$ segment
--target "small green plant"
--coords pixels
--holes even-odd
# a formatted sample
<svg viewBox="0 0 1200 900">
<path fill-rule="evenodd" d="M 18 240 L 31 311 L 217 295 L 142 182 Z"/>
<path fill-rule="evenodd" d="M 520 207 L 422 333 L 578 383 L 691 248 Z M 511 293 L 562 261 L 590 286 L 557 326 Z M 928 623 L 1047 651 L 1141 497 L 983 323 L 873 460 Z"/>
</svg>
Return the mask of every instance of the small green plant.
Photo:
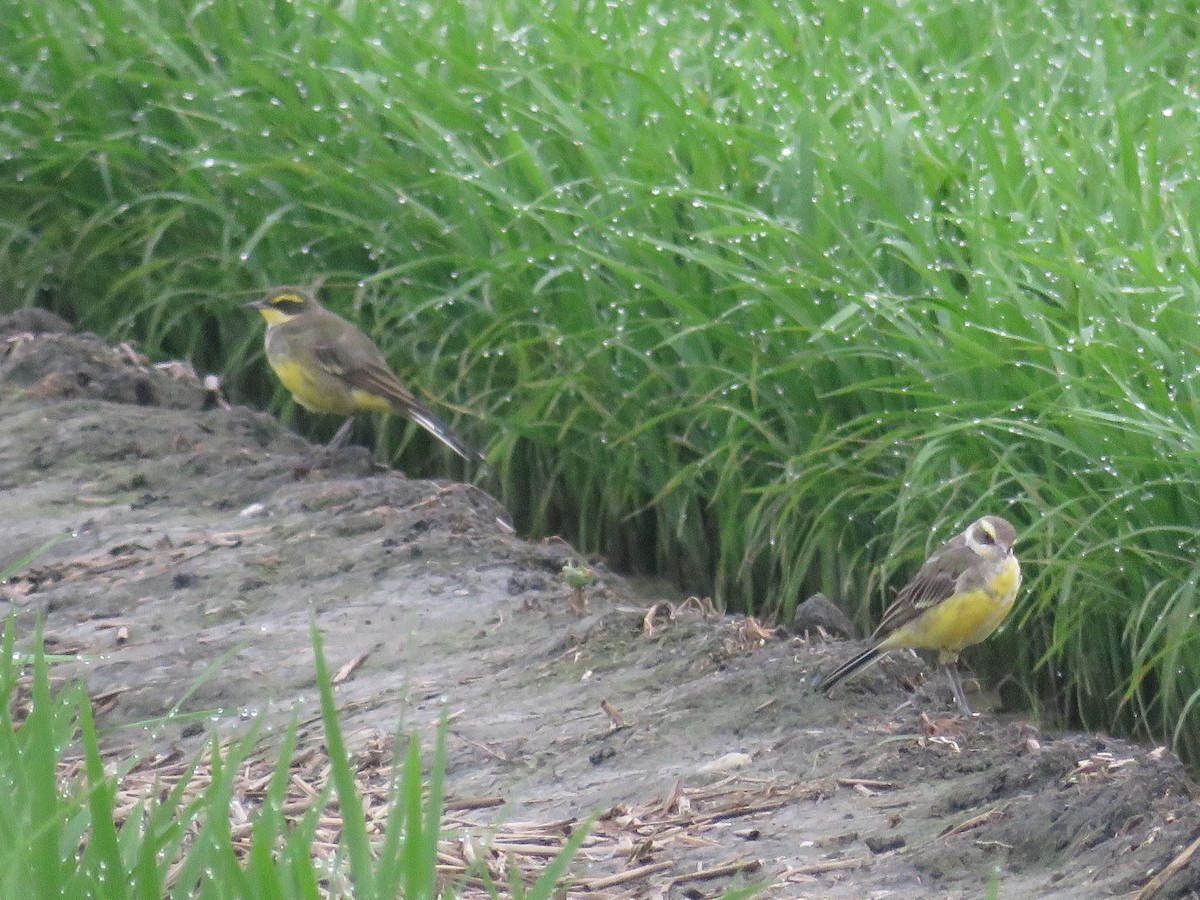
<svg viewBox="0 0 1200 900">
<path fill-rule="evenodd" d="M 989 874 L 985 896 L 986 900 L 1000 900 L 1001 894 L 1002 874 L 1002 870 L 999 865 L 995 865 Z"/>
<path fill-rule="evenodd" d="M 331 780 L 294 822 L 284 814 L 297 739 L 295 722 L 281 737 L 264 794 L 253 810 L 249 836 L 234 837 L 229 810 L 239 789 L 239 773 L 262 757 L 262 735 L 256 730 L 226 744 L 215 735 L 204 757 L 194 761 L 165 793 L 149 789 L 132 804 L 117 799 L 139 765 L 136 759 L 123 761 L 115 774 L 104 763 L 88 697 L 80 682 L 51 691 L 50 666 L 37 633 L 30 659 L 29 697 L 22 693 L 24 666 L 15 650 L 15 619 L 8 618 L 0 650 L 0 788 L 7 800 L 0 807 L 0 897 L 93 897 L 109 900 L 180 898 L 319 898 L 338 896 L 385 900 L 426 900 L 454 894 L 453 885 L 440 885 L 437 867 L 445 764 L 445 720 L 440 726 L 429 772 L 424 770 L 417 737 L 398 735 L 389 810 L 379 839 L 371 840 L 351 758 L 344 747 L 319 633 L 312 629 Z M 549 900 L 588 829 L 581 827 L 529 890 L 514 895 L 530 900 Z M 323 861 L 313 857 L 318 826 L 330 800 L 336 800 L 342 824 L 338 854 Z M 83 763 L 64 781 L 64 759 L 78 752 Z"/>
</svg>

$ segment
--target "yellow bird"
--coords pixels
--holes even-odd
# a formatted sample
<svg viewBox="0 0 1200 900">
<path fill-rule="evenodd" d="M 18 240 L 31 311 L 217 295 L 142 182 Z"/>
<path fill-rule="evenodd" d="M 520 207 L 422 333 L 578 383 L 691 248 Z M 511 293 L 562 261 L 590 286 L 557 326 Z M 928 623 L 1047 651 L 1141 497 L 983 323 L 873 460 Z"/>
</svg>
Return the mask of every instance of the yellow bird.
<svg viewBox="0 0 1200 900">
<path fill-rule="evenodd" d="M 827 691 L 847 676 L 874 663 L 890 650 L 903 648 L 935 650 L 951 682 L 957 706 L 965 715 L 971 715 L 957 671 L 959 652 L 987 638 L 1009 614 L 1021 583 L 1021 569 L 1012 548 L 1017 536 L 1012 524 L 1000 517 L 984 516 L 937 549 L 896 597 L 872 637 L 871 646 L 816 682 L 816 689 Z"/>
<path fill-rule="evenodd" d="M 265 346 L 268 362 L 298 404 L 311 411 L 348 417 L 328 446 L 334 449 L 343 442 L 357 413 L 388 412 L 409 417 L 466 460 L 483 460 L 483 456 L 452 431 L 442 420 L 421 404 L 393 372 L 376 344 L 354 324 L 323 307 L 309 291 L 294 287 L 277 287 L 247 306 L 257 309 L 267 323 Z"/>
</svg>

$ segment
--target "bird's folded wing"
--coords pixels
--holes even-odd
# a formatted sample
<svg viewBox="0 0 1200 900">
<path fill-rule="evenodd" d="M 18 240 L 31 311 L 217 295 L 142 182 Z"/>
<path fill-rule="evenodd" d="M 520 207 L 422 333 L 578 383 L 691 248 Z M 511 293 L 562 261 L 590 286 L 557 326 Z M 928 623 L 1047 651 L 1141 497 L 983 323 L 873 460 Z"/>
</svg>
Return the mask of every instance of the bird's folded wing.
<svg viewBox="0 0 1200 900">
<path fill-rule="evenodd" d="M 977 555 L 967 547 L 947 544 L 931 557 L 913 579 L 908 582 L 885 613 L 874 635 L 875 639 L 881 639 L 910 623 L 932 607 L 944 601 L 954 594 L 958 580 L 967 567 L 978 561 Z"/>
<path fill-rule="evenodd" d="M 405 409 L 420 408 L 415 398 L 377 353 L 353 354 L 338 342 L 313 347 L 314 356 L 325 370 L 343 380 L 347 385 L 395 402 Z"/>
</svg>

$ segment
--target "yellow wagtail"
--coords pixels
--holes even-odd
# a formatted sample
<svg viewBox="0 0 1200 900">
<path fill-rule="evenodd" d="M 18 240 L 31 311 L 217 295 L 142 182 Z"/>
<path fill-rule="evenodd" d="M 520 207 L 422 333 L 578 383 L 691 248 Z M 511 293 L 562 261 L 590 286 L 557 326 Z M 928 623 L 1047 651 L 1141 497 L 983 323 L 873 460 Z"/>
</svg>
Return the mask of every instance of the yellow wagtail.
<svg viewBox="0 0 1200 900">
<path fill-rule="evenodd" d="M 1012 549 L 1017 535 L 1012 525 L 1002 517 L 983 516 L 958 535 L 940 546 L 894 599 L 872 637 L 871 646 L 816 682 L 816 689 L 827 691 L 847 676 L 873 663 L 891 650 L 902 648 L 938 650 L 939 661 L 949 676 L 958 707 L 965 715 L 971 715 L 957 671 L 959 652 L 987 638 L 1010 612 L 1021 582 L 1021 569 Z"/>
<path fill-rule="evenodd" d="M 374 342 L 354 324 L 323 307 L 309 291 L 294 287 L 272 288 L 264 298 L 247 305 L 258 310 L 267 323 L 265 345 L 268 362 L 298 404 L 311 411 L 341 415 L 348 417 L 328 446 L 340 447 L 356 415 L 366 412 L 388 412 L 409 417 L 466 460 L 482 460 L 484 456 L 458 437 L 442 420 L 422 405 L 397 377 Z"/>
</svg>

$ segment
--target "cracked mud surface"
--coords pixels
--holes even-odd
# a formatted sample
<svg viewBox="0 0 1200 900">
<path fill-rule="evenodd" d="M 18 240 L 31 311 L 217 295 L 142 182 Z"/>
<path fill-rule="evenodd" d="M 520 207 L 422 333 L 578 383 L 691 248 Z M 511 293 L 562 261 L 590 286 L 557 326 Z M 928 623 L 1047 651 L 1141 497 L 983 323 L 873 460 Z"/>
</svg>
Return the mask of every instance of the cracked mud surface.
<svg viewBox="0 0 1200 900">
<path fill-rule="evenodd" d="M 994 880 L 1002 896 L 1082 898 L 1134 894 L 1200 835 L 1200 818 L 1184 768 L 1170 752 L 1099 735 L 1045 732 L 1026 721 L 986 714 L 973 722 L 956 718 L 936 677 L 927 697 L 904 690 L 923 671 L 913 659 L 891 659 L 826 697 L 804 687 L 806 677 L 851 653 L 850 645 L 767 631 L 672 595 L 646 620 L 656 600 L 599 566 L 585 611 L 573 611 L 559 569 L 580 557 L 562 541 L 530 542 L 510 534 L 496 522 L 505 512 L 481 487 L 415 480 L 375 467 L 361 447 L 323 457 L 268 416 L 242 408 L 222 409 L 184 369 L 151 367 L 129 348 L 115 348 L 30 311 L 0 321 L 0 568 L 62 534 L 68 534 L 0 588 L 0 612 L 14 611 L 26 647 L 37 616 L 43 616 L 48 650 L 79 656 L 54 674 L 85 676 L 111 751 L 135 748 L 162 760 L 200 749 L 212 731 L 239 734 L 253 718 L 277 729 L 297 714 L 310 723 L 316 708 L 309 621 L 316 617 L 331 671 L 345 670 L 336 688 L 345 729 L 356 751 L 389 744 L 398 727 L 419 728 L 427 747 L 443 709 L 449 713 L 449 829 L 507 821 L 552 833 L 561 823 L 604 811 L 593 841 L 573 863 L 574 897 L 708 897 L 744 880 L 762 882 L 767 897 L 980 897 Z M 1200 864 L 1188 863 L 1155 896 L 1192 897 L 1200 888 Z M 731 863 L 758 865 L 746 876 L 688 879 L 698 870 Z M 319 724 L 301 731 L 304 741 L 320 746 Z"/>
</svg>

